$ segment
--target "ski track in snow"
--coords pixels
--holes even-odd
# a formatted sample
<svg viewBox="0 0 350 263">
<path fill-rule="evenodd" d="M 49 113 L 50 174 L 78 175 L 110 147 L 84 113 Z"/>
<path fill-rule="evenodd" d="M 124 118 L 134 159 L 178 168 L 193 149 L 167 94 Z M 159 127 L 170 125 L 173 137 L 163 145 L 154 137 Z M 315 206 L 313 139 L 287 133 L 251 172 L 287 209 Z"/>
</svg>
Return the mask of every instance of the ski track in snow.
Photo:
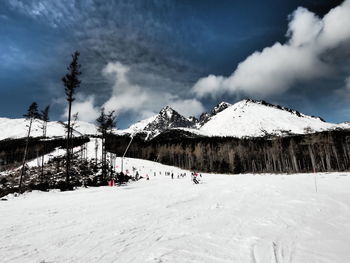
<svg viewBox="0 0 350 263">
<path fill-rule="evenodd" d="M 0 201 L 0 248 L 1 262 L 247 262 L 251 263 L 340 262 L 348 262 L 350 255 L 348 247 L 350 243 L 350 177 L 343 173 L 317 174 L 318 192 L 314 189 L 314 174 L 284 175 L 203 175 L 203 183 L 198 185 L 191 183 L 188 170 L 186 178 L 176 179 L 180 169 L 135 159 L 125 159 L 125 165 L 130 171 L 133 165 L 141 169 L 141 176 L 149 173 L 150 181 L 142 180 L 120 187 L 105 187 L 82 189 L 70 192 L 37 192 L 27 193 L 19 197 L 8 196 L 8 201 Z M 164 171 L 174 172 L 175 180 L 164 175 Z M 152 174 L 157 171 L 157 177 Z"/>
</svg>

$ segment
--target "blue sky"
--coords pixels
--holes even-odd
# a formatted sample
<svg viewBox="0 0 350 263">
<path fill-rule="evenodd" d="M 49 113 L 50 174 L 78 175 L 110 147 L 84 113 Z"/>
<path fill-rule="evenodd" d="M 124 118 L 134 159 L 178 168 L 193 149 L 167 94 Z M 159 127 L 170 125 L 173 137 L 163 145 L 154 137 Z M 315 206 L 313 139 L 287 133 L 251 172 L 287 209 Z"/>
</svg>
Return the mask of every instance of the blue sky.
<svg viewBox="0 0 350 263">
<path fill-rule="evenodd" d="M 186 115 L 197 115 L 224 100 L 233 103 L 245 97 L 261 99 L 291 107 L 308 114 L 321 116 L 328 121 L 337 122 L 349 120 L 350 110 L 349 103 L 350 81 L 346 81 L 350 74 L 349 62 L 350 48 L 346 20 L 346 14 L 350 17 L 348 1 L 304 0 L 283 1 L 277 0 L 258 1 L 160 0 L 137 0 L 133 1 L 103 0 L 5 0 L 0 2 L 0 117 L 20 117 L 32 101 L 37 101 L 42 108 L 50 103 L 52 109 L 51 118 L 64 120 L 65 107 L 64 90 L 61 79 L 70 60 L 70 55 L 76 50 L 81 51 L 82 84 L 78 91 L 75 109 L 82 120 L 92 121 L 101 106 L 118 112 L 119 127 L 123 128 L 133 122 L 151 115 L 167 104 Z M 337 34 L 326 33 L 338 15 L 342 30 L 334 29 Z M 278 41 L 282 47 L 274 45 Z"/>
</svg>

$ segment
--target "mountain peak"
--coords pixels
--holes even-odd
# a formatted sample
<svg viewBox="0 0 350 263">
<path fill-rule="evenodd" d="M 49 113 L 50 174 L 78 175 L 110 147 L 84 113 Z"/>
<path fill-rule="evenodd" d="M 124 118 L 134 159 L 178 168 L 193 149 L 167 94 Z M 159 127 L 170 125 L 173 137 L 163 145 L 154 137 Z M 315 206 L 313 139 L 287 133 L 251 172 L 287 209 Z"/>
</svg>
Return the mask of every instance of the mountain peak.
<svg viewBox="0 0 350 263">
<path fill-rule="evenodd" d="M 160 116 L 163 118 L 170 120 L 181 116 L 182 117 L 184 117 L 172 108 L 170 106 L 166 106 L 160 110 L 159 115 Z"/>
<path fill-rule="evenodd" d="M 168 106 L 163 107 L 160 111 L 159 113 L 166 112 L 171 111 L 169 112 L 174 112 L 175 110 L 171 108 L 171 107 L 167 105 Z"/>
<path fill-rule="evenodd" d="M 233 105 L 227 102 L 223 101 L 221 102 L 216 106 L 230 106 Z"/>
<path fill-rule="evenodd" d="M 194 124 L 193 120 L 190 120 L 186 118 L 169 106 L 165 106 L 160 110 L 159 114 L 156 115 L 150 119 L 148 123 L 144 126 L 142 130 L 148 132 L 149 132 L 149 134 L 148 138 L 152 138 L 159 134 L 160 133 L 168 129 L 181 127 L 186 128 L 190 128 L 194 126 Z"/>
<path fill-rule="evenodd" d="M 222 111 L 231 106 L 232 106 L 232 104 L 222 101 L 224 102 L 222 102 L 215 106 L 213 110 L 212 109 L 212 114 L 216 114 Z"/>
<path fill-rule="evenodd" d="M 215 106 L 211 112 L 206 112 L 201 114 L 199 120 L 199 127 L 203 125 L 207 122 L 214 116 L 219 113 L 231 106 L 233 105 L 231 104 L 223 101 Z"/>
</svg>

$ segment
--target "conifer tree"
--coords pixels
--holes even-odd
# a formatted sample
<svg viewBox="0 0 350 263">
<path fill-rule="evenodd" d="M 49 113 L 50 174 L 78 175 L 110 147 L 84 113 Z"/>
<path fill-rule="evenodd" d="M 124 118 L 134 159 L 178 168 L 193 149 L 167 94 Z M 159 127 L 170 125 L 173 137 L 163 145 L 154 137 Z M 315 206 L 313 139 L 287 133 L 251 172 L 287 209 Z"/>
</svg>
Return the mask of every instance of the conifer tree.
<svg viewBox="0 0 350 263">
<path fill-rule="evenodd" d="M 33 102 L 29 107 L 26 114 L 22 115 L 29 121 L 28 131 L 27 134 L 26 141 L 23 158 L 21 172 L 19 186 L 19 193 L 22 193 L 22 186 L 23 178 L 25 170 L 26 159 L 27 155 L 29 141 L 32 125 L 32 124 L 35 119 L 39 119 L 41 117 L 38 111 L 38 106 L 36 102 Z"/>
<path fill-rule="evenodd" d="M 81 72 L 80 70 L 81 66 L 78 61 L 80 54 L 77 50 L 76 52 L 72 54 L 72 61 L 67 69 L 68 73 L 62 78 L 65 88 L 66 99 L 68 102 L 68 113 L 67 136 L 67 143 L 66 148 L 67 146 L 66 165 L 66 183 L 68 188 L 69 182 L 70 172 L 71 150 L 71 118 L 72 104 L 74 100 L 75 89 L 79 87 L 81 83 L 79 79 Z"/>
<path fill-rule="evenodd" d="M 100 115 L 96 120 L 98 126 L 98 130 L 101 134 L 102 136 L 102 179 L 106 179 L 107 175 L 107 163 L 106 158 L 107 160 L 107 154 L 105 142 L 107 135 L 116 125 L 116 117 L 113 110 L 108 113 L 105 113 L 104 107 L 103 109 L 102 107 Z"/>
</svg>

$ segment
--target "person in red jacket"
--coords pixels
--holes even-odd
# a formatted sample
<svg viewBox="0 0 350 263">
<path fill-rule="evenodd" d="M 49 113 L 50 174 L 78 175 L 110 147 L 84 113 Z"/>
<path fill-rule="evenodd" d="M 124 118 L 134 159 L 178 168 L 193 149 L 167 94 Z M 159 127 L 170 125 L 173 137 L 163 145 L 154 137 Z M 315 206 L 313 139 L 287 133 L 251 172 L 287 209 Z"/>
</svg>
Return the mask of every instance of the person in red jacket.
<svg viewBox="0 0 350 263">
<path fill-rule="evenodd" d="M 199 184 L 199 182 L 197 178 L 198 174 L 193 172 L 191 175 L 192 175 L 192 180 L 195 184 Z"/>
</svg>

